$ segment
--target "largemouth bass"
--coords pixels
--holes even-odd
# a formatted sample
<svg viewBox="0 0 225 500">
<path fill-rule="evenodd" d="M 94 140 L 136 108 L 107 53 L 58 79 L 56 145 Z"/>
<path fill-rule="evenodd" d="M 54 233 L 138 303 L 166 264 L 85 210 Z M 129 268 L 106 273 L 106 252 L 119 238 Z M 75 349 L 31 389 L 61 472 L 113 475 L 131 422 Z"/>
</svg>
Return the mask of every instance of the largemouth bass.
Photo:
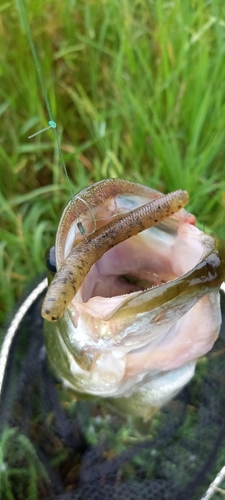
<svg viewBox="0 0 225 500">
<path fill-rule="evenodd" d="M 49 287 L 42 311 L 45 321 L 46 342 L 49 358 L 66 384 L 78 392 L 110 398 L 115 398 L 126 405 L 127 410 L 148 419 L 156 409 L 168 402 L 193 377 L 197 359 L 210 349 L 218 335 L 221 321 L 219 289 L 224 277 L 225 267 L 225 248 L 223 242 L 199 230 L 195 225 L 195 217 L 182 208 L 188 203 L 188 194 L 183 190 L 166 195 L 144 186 L 119 179 L 109 179 L 95 184 L 82 191 L 69 202 L 63 213 L 56 236 L 55 253 L 57 271 L 53 279 L 49 277 Z"/>
</svg>

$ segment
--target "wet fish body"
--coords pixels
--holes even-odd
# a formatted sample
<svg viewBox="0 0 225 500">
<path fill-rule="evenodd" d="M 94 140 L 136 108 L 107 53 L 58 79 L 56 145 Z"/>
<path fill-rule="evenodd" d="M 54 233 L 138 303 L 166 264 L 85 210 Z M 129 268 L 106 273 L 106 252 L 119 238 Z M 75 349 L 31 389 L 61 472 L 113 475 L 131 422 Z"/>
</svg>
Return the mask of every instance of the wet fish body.
<svg viewBox="0 0 225 500">
<path fill-rule="evenodd" d="M 105 397 L 124 399 L 127 409 L 148 418 L 154 408 L 160 407 L 175 395 L 193 376 L 197 359 L 209 350 L 217 337 L 221 320 L 219 296 L 219 287 L 223 280 L 225 255 L 223 243 L 195 227 L 195 217 L 182 209 L 154 226 L 120 243 L 107 251 L 93 264 L 63 315 L 54 323 L 46 321 L 46 343 L 49 356 L 56 369 L 67 385 L 79 392 Z M 120 180 L 106 180 L 92 186 L 72 199 L 64 211 L 56 238 L 56 263 L 59 271 L 70 257 L 72 251 L 93 233 L 104 231 L 105 226 L 121 215 L 162 197 L 161 193 L 146 187 Z M 77 226 L 80 220 L 85 231 L 82 235 Z"/>
</svg>

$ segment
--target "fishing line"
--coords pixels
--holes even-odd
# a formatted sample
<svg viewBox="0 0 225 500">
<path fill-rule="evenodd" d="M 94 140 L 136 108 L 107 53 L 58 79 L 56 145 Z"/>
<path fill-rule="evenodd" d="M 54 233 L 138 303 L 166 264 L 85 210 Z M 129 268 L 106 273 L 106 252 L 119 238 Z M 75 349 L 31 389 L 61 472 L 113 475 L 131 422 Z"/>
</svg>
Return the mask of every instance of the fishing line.
<svg viewBox="0 0 225 500">
<path fill-rule="evenodd" d="M 100 217 L 96 218 L 93 212 L 86 202 L 81 198 L 79 197 L 80 200 L 86 204 L 89 210 L 92 214 L 92 218 L 85 217 L 81 215 L 76 216 L 78 220 L 77 225 L 77 227 L 81 235 L 86 236 L 91 236 L 95 232 L 97 228 L 97 224 L 95 224 L 99 221 L 109 221 L 126 213 L 128 213 L 128 210 L 122 210 L 114 214 L 107 217 L 98 218 Z M 91 220 L 94 224 L 94 228 L 91 232 L 87 232 L 82 223 L 80 219 L 90 222 Z"/>
<path fill-rule="evenodd" d="M 25 29 L 31 51 L 39 80 L 42 92 L 43 98 L 45 102 L 49 117 L 49 126 L 48 126 L 33 134 L 29 136 L 29 139 L 51 128 L 53 129 L 59 155 L 64 172 L 66 178 L 70 189 L 71 195 L 73 195 L 71 184 L 67 171 L 64 159 L 60 145 L 59 137 L 57 132 L 56 123 L 53 118 L 52 112 L 49 100 L 47 94 L 47 92 L 42 74 L 41 69 L 36 51 L 33 41 L 31 32 L 23 0 L 18 0 L 18 5 Z"/>
<path fill-rule="evenodd" d="M 57 131 L 57 123 L 53 120 L 53 116 L 49 100 L 47 94 L 47 92 L 37 54 L 34 44 L 25 8 L 23 0 L 18 0 L 18 4 L 28 40 L 32 54 L 35 65 L 41 88 L 42 92 L 43 98 L 45 102 L 48 113 L 50 119 L 47 126 L 35 133 L 30 135 L 28 138 L 30 139 L 51 128 L 52 128 L 54 133 L 58 151 L 59 155 L 66 179 L 70 189 L 71 195 L 74 198 L 70 181 L 64 159 L 61 148 L 59 138 Z M 96 231 L 96 219 L 92 210 L 88 203 L 80 197 L 75 196 L 85 204 L 89 211 L 91 215 L 94 225 L 93 233 Z M 78 214 L 77 215 L 78 221 L 77 226 L 81 235 L 86 236 L 86 231 L 82 223 Z"/>
<path fill-rule="evenodd" d="M 58 151 L 61 163 L 63 167 L 64 173 L 73 199 L 74 198 L 70 181 L 65 163 L 60 144 L 59 137 L 57 131 L 57 125 L 53 118 L 53 116 L 49 100 L 47 94 L 47 92 L 37 54 L 34 44 L 28 20 L 26 11 L 23 0 L 18 0 L 18 4 L 21 15 L 25 29 L 31 51 L 36 69 L 42 92 L 43 98 L 45 102 L 49 117 L 49 121 L 47 126 L 36 132 L 28 137 L 30 139 L 37 136 L 39 134 L 52 128 L 54 133 Z M 96 220 L 106 220 L 118 216 L 118 214 L 113 215 L 107 218 L 97 219 L 96 218 L 91 208 L 85 200 L 78 196 L 75 196 L 85 204 L 91 215 L 91 219 L 94 225 L 93 231 L 89 234 L 93 234 L 96 230 Z M 86 239 L 86 231 L 81 221 L 82 217 L 77 214 L 77 227 L 81 235 Z M 89 220 L 86 217 L 85 220 Z"/>
<path fill-rule="evenodd" d="M 124 214 L 128 212 L 128 209 L 122 210 L 114 214 L 107 217 L 100 218 L 98 217 L 96 218 L 94 213 L 92 209 L 89 205 L 83 198 L 78 195 L 74 197 L 79 200 L 85 204 L 91 215 L 91 218 L 85 217 L 80 214 L 78 216 L 76 213 L 78 222 L 77 223 L 77 227 L 81 235 L 85 236 L 84 237 L 92 235 L 96 231 L 97 227 L 97 221 L 107 221 Z M 94 225 L 94 226 L 93 230 L 89 233 L 87 233 L 81 221 L 81 219 L 84 221 L 92 221 Z"/>
<path fill-rule="evenodd" d="M 36 132 L 28 137 L 30 139 L 51 128 L 53 129 L 54 134 L 61 163 L 63 167 L 64 173 L 73 199 L 73 194 L 70 180 L 68 174 L 64 159 L 61 148 L 59 138 L 57 131 L 57 125 L 53 118 L 53 116 L 49 100 L 47 94 L 47 92 L 37 54 L 34 44 L 28 20 L 26 11 L 23 0 L 18 0 L 18 4 L 21 16 L 25 29 L 31 51 L 36 69 L 42 92 L 43 98 L 45 102 L 49 117 L 49 121 L 47 126 Z M 96 219 L 94 214 L 91 208 L 85 200 L 78 196 L 75 196 L 85 204 L 89 211 L 91 215 L 91 220 L 93 221 L 94 227 L 93 231 L 90 233 L 93 234 L 96 230 L 96 220 L 104 220 L 111 219 L 119 214 L 116 214 L 107 218 L 100 219 Z M 77 227 L 81 235 L 86 236 L 86 231 L 81 221 L 82 217 L 77 214 Z M 87 218 L 84 219 L 88 220 Z"/>
<path fill-rule="evenodd" d="M 91 234 L 93 234 L 96 230 L 96 219 L 93 211 L 86 201 L 81 197 L 78 195 L 77 194 L 76 198 L 83 202 L 88 209 L 92 217 L 90 220 L 92 220 L 94 224 L 94 228 Z M 77 223 L 77 227 L 81 235 L 83 235 L 85 238 L 86 236 L 86 231 L 80 220 L 82 217 L 76 213 L 78 221 Z M 84 216 L 83 218 L 84 220 L 88 220 L 88 219 L 84 219 Z"/>
</svg>

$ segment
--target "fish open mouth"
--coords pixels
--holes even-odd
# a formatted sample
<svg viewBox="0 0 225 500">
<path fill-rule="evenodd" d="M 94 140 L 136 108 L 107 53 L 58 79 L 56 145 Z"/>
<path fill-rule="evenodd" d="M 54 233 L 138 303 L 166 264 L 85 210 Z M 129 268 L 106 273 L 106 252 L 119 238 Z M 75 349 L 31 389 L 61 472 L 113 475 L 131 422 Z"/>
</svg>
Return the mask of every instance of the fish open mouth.
<svg viewBox="0 0 225 500">
<path fill-rule="evenodd" d="M 84 303 L 96 296 L 108 298 L 129 294 L 159 286 L 175 279 L 192 269 L 200 259 L 203 251 L 202 245 L 195 241 L 190 245 L 184 235 L 184 229 L 178 236 L 178 231 L 180 220 L 174 218 L 166 223 L 157 225 L 159 226 L 149 229 L 138 235 L 118 245 L 114 248 L 105 253 L 103 257 L 94 264 L 84 281 L 81 288 L 81 296 Z M 185 261 L 182 253 L 185 252 Z"/>
<path fill-rule="evenodd" d="M 149 240 L 157 246 L 156 242 L 150 233 L 145 231 L 170 218 L 182 209 L 188 202 L 188 192 L 179 190 L 164 196 L 150 190 L 149 197 L 141 196 L 136 196 L 132 193 L 116 196 L 106 196 L 102 203 L 97 203 L 93 209 L 78 195 L 78 200 L 85 205 L 86 213 L 83 209 L 82 215 L 77 213 L 76 199 L 74 210 L 68 209 L 58 232 L 56 242 L 56 254 L 57 272 L 50 286 L 43 305 L 42 314 L 48 321 L 57 321 L 67 308 L 78 291 L 82 286 L 83 294 L 82 300 L 87 301 L 91 298 L 98 296 L 109 298 L 144 290 L 172 279 L 177 275 L 169 265 L 170 261 L 168 256 L 164 255 L 163 264 L 159 266 L 160 251 L 154 252 L 153 247 L 149 249 Z M 128 182 L 128 189 L 133 189 L 133 184 Z M 85 287 L 85 279 L 89 273 L 88 283 Z M 143 191 L 143 187 L 139 186 L 139 190 Z M 143 232 L 144 236 L 140 236 Z"/>
<path fill-rule="evenodd" d="M 153 227 L 141 230 L 133 236 L 119 238 L 119 243 L 114 243 L 112 233 L 117 219 L 125 214 L 133 213 L 141 207 L 146 207 L 150 200 L 157 205 L 164 198 L 156 191 L 137 185 L 138 195 L 135 191 L 134 184 L 118 180 L 109 180 L 98 183 L 89 189 L 93 191 L 98 190 L 97 196 L 88 197 L 88 189 L 73 199 L 63 213 L 56 239 L 56 257 L 57 269 L 63 269 L 64 263 L 71 262 L 59 277 L 59 293 L 57 289 L 58 284 L 56 280 L 57 304 L 54 297 L 49 294 L 48 303 L 45 309 L 47 319 L 58 320 L 59 314 L 55 306 L 60 306 L 62 311 L 69 306 L 68 311 L 72 314 L 75 325 L 81 315 L 87 313 L 100 320 L 107 321 L 118 311 L 128 306 L 138 314 L 142 311 L 148 311 L 167 304 L 181 294 L 191 296 L 192 306 L 197 295 L 196 290 L 188 291 L 190 282 L 195 285 L 193 271 L 210 253 L 215 242 L 195 227 L 195 217 L 182 208 L 175 211 L 166 212 L 159 222 L 157 212 L 153 219 Z M 98 234 L 105 251 L 89 265 L 90 251 L 77 265 L 76 261 L 86 250 L 92 234 L 93 238 Z M 73 275 L 73 265 L 78 267 L 78 276 L 83 273 L 83 267 L 88 266 L 88 270 L 77 287 Z M 107 194 L 99 197 L 99 187 L 103 183 Z M 68 303 L 67 281 L 70 282 L 70 298 Z M 49 305 L 55 307 L 55 314 L 49 313 Z M 99 244 L 90 253 L 98 254 Z M 71 260 L 73 249 L 79 251 Z M 204 275 L 205 269 L 201 280 L 209 280 Z M 179 313 L 184 314 L 184 304 Z M 128 229 L 121 226 L 120 232 Z M 127 191 L 123 192 L 125 182 Z M 157 318 L 165 315 L 156 314 Z M 115 186 L 117 191 L 112 192 Z M 131 218 L 130 225 L 134 224 Z M 108 183 L 110 188 L 107 193 Z M 151 321 L 156 321 L 152 316 Z"/>
<path fill-rule="evenodd" d="M 148 204 L 150 200 L 156 201 L 156 212 L 162 194 L 148 188 L 118 180 L 102 181 L 103 195 L 100 182 L 82 192 L 70 202 L 63 213 L 56 239 L 56 261 L 59 277 L 59 287 L 61 302 L 66 294 L 67 280 L 66 272 L 71 273 L 70 286 L 72 290 L 69 303 L 65 301 L 63 313 L 47 322 L 47 346 L 53 363 L 61 373 L 62 378 L 78 391 L 109 397 L 131 397 L 137 393 L 147 405 L 160 406 L 170 399 L 193 375 L 196 360 L 210 349 L 218 334 L 221 318 L 218 291 L 224 275 L 225 261 L 224 244 L 199 230 L 195 225 L 195 217 L 185 211 L 178 203 L 176 211 L 171 211 L 158 221 L 157 215 L 154 216 L 153 227 L 147 226 L 134 234 L 130 234 L 114 244 L 111 232 L 118 219 L 116 238 L 120 235 L 120 217 Z M 104 244 L 104 250 L 98 258 L 98 247 L 93 246 L 94 260 L 88 262 L 90 244 L 97 244 L 99 240 Z M 87 270 L 76 289 L 73 276 L 73 264 L 82 274 L 84 265 Z M 76 255 L 81 258 L 78 265 L 73 259 Z M 56 299 L 50 295 L 49 304 Z"/>
<path fill-rule="evenodd" d="M 139 304 L 142 296 L 142 302 L 148 304 L 149 292 L 153 293 L 156 289 L 158 295 L 163 294 L 165 286 L 170 285 L 176 287 L 176 280 L 186 275 L 200 262 L 204 252 L 204 242 L 199 239 L 199 230 L 192 224 L 186 222 L 186 212 L 182 209 L 180 214 L 169 218 L 164 222 L 137 235 L 109 250 L 94 264 L 84 280 L 78 292 L 70 304 L 75 307 L 77 314 L 88 312 L 96 317 L 107 320 L 124 304 L 133 301 L 139 296 Z"/>
</svg>

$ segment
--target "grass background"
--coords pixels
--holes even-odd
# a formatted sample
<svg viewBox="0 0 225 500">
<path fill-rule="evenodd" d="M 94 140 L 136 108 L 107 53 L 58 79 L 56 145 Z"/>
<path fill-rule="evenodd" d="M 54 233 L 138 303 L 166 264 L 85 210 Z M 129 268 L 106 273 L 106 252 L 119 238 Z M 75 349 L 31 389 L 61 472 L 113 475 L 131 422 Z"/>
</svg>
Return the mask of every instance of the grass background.
<svg viewBox="0 0 225 500">
<path fill-rule="evenodd" d="M 33 277 L 45 269 L 44 256 L 46 250 L 52 243 L 62 209 L 71 195 L 92 182 L 109 177 L 122 177 L 148 185 L 165 192 L 179 188 L 188 189 L 190 196 L 190 209 L 197 215 L 200 222 L 225 238 L 224 217 L 225 195 L 224 163 L 225 151 L 225 5 L 223 0 L 166 1 L 162 0 L 65 0 L 61 2 L 42 0 L 25 3 L 28 19 L 51 106 L 71 184 L 69 186 L 59 159 L 53 131 L 48 131 L 29 141 L 28 135 L 46 126 L 49 119 L 18 3 L 14 1 L 2 1 L 0 7 L 0 72 L 1 76 L 0 95 L 0 228 L 1 320 L 12 307 L 14 300 Z"/>
<path fill-rule="evenodd" d="M 49 118 L 28 41 L 23 19 L 17 1 L 2 0 L 0 7 L 0 277 L 0 322 L 12 308 L 15 299 L 36 275 L 45 269 L 44 252 L 53 242 L 61 212 L 71 195 L 91 183 L 107 177 L 120 177 L 145 184 L 165 192 L 179 188 L 188 189 L 190 196 L 189 210 L 196 214 L 199 222 L 225 239 L 224 213 L 225 201 L 225 5 L 224 0 L 101 0 L 25 1 L 27 15 L 58 133 L 70 181 L 69 186 L 59 158 L 59 153 L 52 129 L 30 140 L 27 136 L 46 126 Z M 36 498 L 35 479 L 38 469 L 30 460 L 31 490 L 29 498 Z M 6 431 L 0 444 L 3 457 L 6 444 L 11 438 L 15 440 L 14 431 Z M 25 442 L 22 448 L 33 456 L 29 443 Z"/>
</svg>

